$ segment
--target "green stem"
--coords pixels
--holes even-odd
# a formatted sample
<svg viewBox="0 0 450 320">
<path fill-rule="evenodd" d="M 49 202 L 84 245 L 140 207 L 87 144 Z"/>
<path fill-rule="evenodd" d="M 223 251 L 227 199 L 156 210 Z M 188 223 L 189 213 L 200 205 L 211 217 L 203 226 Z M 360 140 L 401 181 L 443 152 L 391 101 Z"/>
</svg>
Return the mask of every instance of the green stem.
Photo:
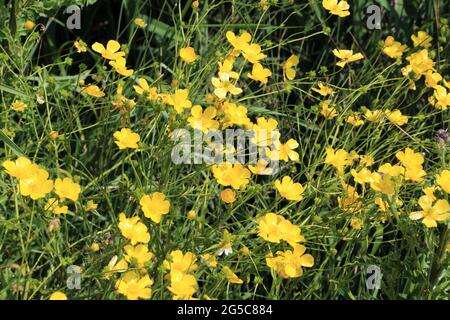
<svg viewBox="0 0 450 320">
<path fill-rule="evenodd" d="M 447 241 L 448 237 L 448 228 L 446 224 L 441 224 L 438 226 L 439 234 L 439 246 L 434 258 L 430 271 L 430 291 L 434 287 L 440 275 L 443 268 L 443 262 L 442 264 L 444 253 L 445 255 Z"/>
</svg>

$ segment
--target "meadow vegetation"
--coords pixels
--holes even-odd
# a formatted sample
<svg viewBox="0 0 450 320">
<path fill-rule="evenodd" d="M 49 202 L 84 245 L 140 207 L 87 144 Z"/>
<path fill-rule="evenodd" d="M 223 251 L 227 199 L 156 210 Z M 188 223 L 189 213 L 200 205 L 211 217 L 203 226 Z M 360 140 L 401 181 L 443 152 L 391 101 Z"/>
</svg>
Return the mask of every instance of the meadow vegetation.
<svg viewBox="0 0 450 320">
<path fill-rule="evenodd" d="M 0 299 L 448 299 L 450 281 L 448 266 L 449 237 L 448 231 L 450 180 L 450 114 L 450 4 L 448 0 L 373 1 L 381 8 L 380 29 L 367 28 L 366 0 L 168 0 L 60 1 L 0 0 Z M 204 133 L 240 129 L 254 133 L 252 141 L 267 157 L 255 163 L 173 163 L 173 150 L 179 142 L 174 135 L 180 129 Z M 81 7 L 81 30 L 67 29 L 65 7 L 76 4 Z M 215 153 L 235 155 L 236 145 L 214 145 Z M 209 148 L 215 143 L 205 138 L 200 147 Z M 271 170 L 268 162 L 276 162 L 279 170 Z"/>
</svg>

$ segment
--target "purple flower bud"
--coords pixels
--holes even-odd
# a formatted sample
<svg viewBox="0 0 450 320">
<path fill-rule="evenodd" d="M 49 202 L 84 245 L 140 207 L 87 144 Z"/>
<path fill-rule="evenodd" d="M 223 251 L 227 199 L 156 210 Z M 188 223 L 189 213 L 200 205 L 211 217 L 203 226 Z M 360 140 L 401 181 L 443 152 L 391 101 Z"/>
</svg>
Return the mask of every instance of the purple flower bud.
<svg viewBox="0 0 450 320">
<path fill-rule="evenodd" d="M 450 142 L 450 134 L 449 134 L 447 129 L 439 129 L 436 134 L 435 139 L 438 143 L 442 144 L 446 144 L 446 143 Z"/>
</svg>

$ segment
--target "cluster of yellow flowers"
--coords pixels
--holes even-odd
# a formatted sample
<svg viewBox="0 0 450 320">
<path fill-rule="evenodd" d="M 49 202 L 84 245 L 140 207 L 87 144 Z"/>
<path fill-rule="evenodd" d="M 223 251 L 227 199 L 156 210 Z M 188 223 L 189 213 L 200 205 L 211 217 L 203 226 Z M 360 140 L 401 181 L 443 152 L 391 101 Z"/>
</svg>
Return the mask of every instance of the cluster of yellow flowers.
<svg viewBox="0 0 450 320">
<path fill-rule="evenodd" d="M 299 161 L 299 155 L 295 150 L 299 145 L 296 140 L 290 139 L 285 143 L 280 142 L 280 135 L 277 131 L 278 123 L 274 118 L 257 117 L 255 124 L 247 117 L 247 107 L 223 99 L 242 93 L 242 89 L 236 86 L 236 82 L 239 78 L 239 74 L 233 70 L 233 65 L 238 57 L 242 55 L 244 59 L 252 64 L 252 72 L 248 74 L 249 78 L 266 84 L 272 74 L 270 70 L 261 66 L 261 60 L 267 56 L 261 52 L 261 46 L 255 43 L 251 43 L 252 37 L 247 31 L 238 36 L 233 31 L 227 31 L 226 36 L 232 48 L 224 60 L 218 62 L 219 69 L 217 77 L 213 77 L 211 81 L 214 87 L 214 93 L 217 98 L 215 106 L 204 109 L 199 105 L 191 107 L 192 103 L 188 99 L 188 90 L 177 90 L 170 99 L 163 97 L 163 101 L 174 106 L 178 113 L 187 108 L 191 108 L 191 116 L 187 119 L 191 127 L 206 132 L 211 129 L 226 128 L 233 126 L 241 126 L 252 131 L 254 135 L 251 142 L 261 147 L 266 147 L 266 153 L 271 160 L 294 161 Z M 240 163 L 232 164 L 226 162 L 212 166 L 213 176 L 221 186 L 230 186 L 235 190 L 244 189 L 248 183 L 251 173 L 256 175 L 272 173 L 272 168 L 267 168 L 268 162 L 260 159 L 255 165 L 251 164 L 246 168 Z M 300 200 L 303 190 L 302 186 L 291 189 L 286 180 L 283 187 L 279 181 L 277 188 L 283 196 L 290 200 Z M 298 63 L 298 57 L 292 54 L 283 65 L 283 74 L 291 81 L 295 76 L 295 67 Z M 180 50 L 180 57 L 188 63 L 195 61 L 196 57 L 193 49 L 190 47 Z M 222 200 L 227 203 L 234 203 L 236 194 L 232 189 L 224 189 L 221 194 Z"/>
<path fill-rule="evenodd" d="M 342 183 L 345 195 L 344 197 L 338 197 L 339 207 L 346 212 L 356 213 L 361 211 L 363 207 L 361 201 L 361 197 L 356 190 L 355 186 L 345 183 L 343 178 L 345 167 L 353 165 L 355 161 L 360 160 L 360 164 L 359 169 L 352 168 L 350 171 L 355 183 L 363 186 L 368 183 L 371 189 L 381 194 L 375 197 L 374 202 L 379 208 L 380 212 L 387 212 L 390 203 L 394 202 L 399 207 L 403 203 L 399 197 L 400 187 L 409 181 L 413 183 L 422 183 L 427 173 L 423 169 L 424 158 L 422 154 L 414 152 L 411 148 L 407 148 L 403 151 L 396 152 L 396 158 L 401 162 L 398 164 L 384 163 L 379 166 L 377 171 L 371 171 L 369 167 L 374 163 L 373 159 L 367 160 L 367 156 L 361 156 L 354 152 L 349 153 L 343 149 L 335 150 L 332 148 L 327 148 L 326 152 L 325 163 L 331 165 L 336 168 Z M 437 227 L 437 221 L 445 221 L 450 215 L 448 211 L 450 208 L 447 200 L 442 199 L 437 201 L 433 208 L 432 203 L 436 198 L 433 193 L 438 188 L 435 186 L 423 188 L 426 195 L 421 197 L 419 201 L 423 211 L 413 213 L 409 216 L 413 219 L 424 218 L 423 223 L 428 227 Z M 443 190 L 448 192 L 450 180 L 448 180 L 450 173 L 448 170 L 444 170 L 441 174 L 436 177 L 436 183 Z"/>
<path fill-rule="evenodd" d="M 124 246 L 124 257 L 118 261 L 117 256 L 113 257 L 110 263 L 105 269 L 105 277 L 109 278 L 112 273 L 127 271 L 116 283 L 117 292 L 124 295 L 129 299 L 149 299 L 152 294 L 151 288 L 153 281 L 149 276 L 145 266 L 148 263 L 153 259 L 154 254 L 148 250 L 148 243 L 151 237 L 147 227 L 141 220 L 139 216 L 134 216 L 130 218 L 126 217 L 125 213 L 120 213 L 118 227 L 123 237 L 129 240 L 131 244 Z M 170 202 L 166 199 L 164 193 L 156 192 L 149 195 L 142 196 L 140 200 L 140 204 L 145 217 L 149 218 L 156 223 L 160 223 L 163 214 L 168 214 L 170 207 Z"/>
<path fill-rule="evenodd" d="M 18 180 L 18 190 L 21 195 L 29 197 L 34 200 L 45 198 L 50 193 L 54 191 L 59 198 L 49 198 L 47 203 L 44 209 L 58 215 L 61 214 L 66 214 L 68 211 L 68 206 L 62 204 L 67 199 L 74 201 L 78 200 L 81 188 L 79 184 L 75 183 L 72 179 L 67 177 L 62 179 L 58 178 L 54 181 L 50 179 L 48 171 L 41 166 L 34 163 L 30 160 L 24 157 L 20 157 L 13 161 L 8 160 L 3 163 L 6 173 Z"/>
<path fill-rule="evenodd" d="M 131 69 L 127 69 L 126 64 L 125 52 L 121 50 L 121 44 L 114 40 L 111 40 L 107 42 L 106 48 L 101 44 L 97 42 L 92 45 L 92 49 L 96 52 L 102 55 L 103 58 L 109 60 L 109 65 L 113 67 L 117 73 L 123 76 L 123 77 L 127 77 L 131 76 L 135 71 Z"/>
<path fill-rule="evenodd" d="M 259 230 L 258 235 L 268 242 L 279 243 L 283 240 L 290 244 L 293 248 L 293 250 L 277 251 L 275 256 L 271 253 L 267 254 L 266 261 L 267 265 L 276 272 L 283 278 L 291 278 L 300 277 L 303 273 L 302 267 L 312 267 L 314 264 L 314 258 L 309 254 L 305 254 L 306 248 L 299 243 L 305 240 L 300 231 L 300 227 L 293 224 L 282 216 L 269 212 L 258 219 Z"/>
<path fill-rule="evenodd" d="M 170 253 L 170 258 L 163 263 L 165 268 L 170 271 L 168 277 L 170 281 L 169 291 L 173 294 L 173 300 L 185 300 L 192 299 L 197 290 L 197 280 L 195 276 L 190 274 L 197 270 L 198 266 L 196 263 L 196 258 L 194 254 L 190 252 L 183 253 L 181 250 L 175 250 Z"/>
<path fill-rule="evenodd" d="M 409 77 L 410 83 L 410 89 L 416 90 L 416 82 L 423 77 L 425 78 L 425 85 L 434 90 L 433 95 L 428 98 L 429 103 L 437 109 L 446 110 L 450 105 L 450 82 L 444 79 L 444 78 L 434 67 L 435 62 L 432 59 L 428 50 L 432 44 L 433 38 L 424 31 L 418 31 L 418 33 L 411 36 L 414 49 L 419 48 L 409 55 L 406 59 L 408 61 L 408 65 L 402 68 L 402 75 Z M 399 42 L 395 40 L 392 36 L 388 36 L 384 42 L 383 52 L 391 58 L 401 59 L 404 53 L 409 50 L 408 45 L 403 45 Z"/>
<path fill-rule="evenodd" d="M 436 185 L 422 189 L 425 195 L 421 197 L 418 202 L 422 210 L 420 211 L 412 212 L 409 217 L 414 220 L 422 219 L 422 223 L 429 228 L 436 227 L 438 222 L 445 222 L 450 216 L 450 206 L 447 200 L 443 199 L 437 199 L 434 193 L 439 189 L 440 189 L 450 195 L 450 170 L 443 170 L 440 174 L 436 175 Z"/>
<path fill-rule="evenodd" d="M 129 240 L 131 244 L 124 246 L 124 257 L 118 261 L 118 257 L 114 256 L 107 267 L 105 267 L 105 277 L 108 278 L 114 273 L 121 272 L 125 272 L 123 276 L 116 281 L 116 288 L 118 293 L 124 295 L 131 300 L 135 300 L 140 298 L 147 299 L 151 298 L 152 292 L 151 288 L 153 281 L 149 276 L 145 267 L 145 264 L 152 260 L 154 256 L 148 249 L 147 245 L 150 240 L 150 235 L 146 225 L 142 222 L 138 216 L 127 218 L 124 213 L 120 213 L 119 218 L 119 229 L 123 237 Z"/>
<path fill-rule="evenodd" d="M 372 123 L 379 123 L 383 122 L 385 118 L 391 123 L 397 126 L 402 126 L 408 123 L 408 116 L 402 114 L 401 110 L 370 110 L 365 107 L 364 106 L 360 112 L 354 112 L 346 118 L 346 122 L 356 127 L 361 126 L 365 123 L 364 119 Z M 321 107 L 320 114 L 326 118 L 324 119 L 330 120 L 336 118 L 338 114 L 336 107 L 332 105 L 333 101 L 330 99 L 326 99 L 320 103 Z M 312 90 L 318 93 L 323 96 L 334 96 L 334 90 L 329 86 L 319 82 L 318 87 L 320 88 L 312 88 Z"/>
<path fill-rule="evenodd" d="M 126 64 L 125 51 L 121 50 L 121 44 L 114 40 L 109 40 L 106 47 L 102 44 L 96 42 L 92 45 L 92 49 L 103 57 L 109 61 L 109 65 L 112 66 L 117 73 L 124 77 L 128 77 L 134 74 L 134 70 L 130 69 L 127 69 Z M 96 98 L 104 97 L 105 95 L 101 88 L 94 84 L 82 87 L 81 92 L 89 95 Z M 83 41 L 79 39 L 74 44 L 78 52 L 86 52 L 86 45 Z M 118 95 L 121 96 L 121 90 L 120 84 L 118 90 Z"/>
</svg>

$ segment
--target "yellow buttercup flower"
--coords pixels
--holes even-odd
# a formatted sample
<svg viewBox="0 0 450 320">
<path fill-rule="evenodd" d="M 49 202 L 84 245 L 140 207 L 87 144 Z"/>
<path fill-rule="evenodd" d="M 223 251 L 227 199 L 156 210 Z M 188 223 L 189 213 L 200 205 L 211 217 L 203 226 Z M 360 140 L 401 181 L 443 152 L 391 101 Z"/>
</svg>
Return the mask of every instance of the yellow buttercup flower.
<svg viewBox="0 0 450 320">
<path fill-rule="evenodd" d="M 376 110 L 372 111 L 367 109 L 364 115 L 365 119 L 368 121 L 376 123 L 380 122 L 383 118 L 384 112 L 381 110 Z"/>
<path fill-rule="evenodd" d="M 225 102 L 223 105 L 222 112 L 224 113 L 223 126 L 226 127 L 234 125 L 239 126 L 244 126 L 248 128 L 251 126 L 251 120 L 248 118 L 247 113 L 248 111 L 246 107 L 241 105 L 237 106 L 236 104 L 229 102 Z"/>
<path fill-rule="evenodd" d="M 268 68 L 264 68 L 260 63 L 255 63 L 254 65 L 253 63 L 252 73 L 248 73 L 248 77 L 256 81 L 258 81 L 264 84 L 266 84 L 268 81 L 268 76 L 269 78 L 272 74 L 272 73 Z"/>
<path fill-rule="evenodd" d="M 434 187 L 427 187 L 422 189 L 424 190 L 422 190 L 426 196 L 427 196 L 433 201 L 437 200 L 436 199 L 436 195 L 435 197 L 434 192 L 436 191 L 437 187 L 433 186 Z"/>
<path fill-rule="evenodd" d="M 350 226 L 351 224 L 352 229 L 357 230 L 361 230 L 363 226 L 363 222 L 360 218 L 356 217 L 352 217 L 350 221 Z"/>
<path fill-rule="evenodd" d="M 329 100 L 326 100 L 321 102 L 321 108 L 322 106 L 320 113 L 323 116 L 327 119 L 330 120 L 336 117 L 337 117 L 338 113 L 337 113 L 335 108 L 333 107 L 331 108 L 329 107 L 332 101 L 328 99 Z"/>
<path fill-rule="evenodd" d="M 433 97 L 435 100 L 434 107 L 441 110 L 447 110 L 447 109 L 450 105 L 450 92 L 444 87 L 438 85 L 433 88 L 435 89 Z"/>
<path fill-rule="evenodd" d="M 227 39 L 233 47 L 234 49 L 233 56 L 238 56 L 246 46 L 248 46 L 252 38 L 250 34 L 247 32 L 242 33 L 242 35 L 238 36 L 235 35 L 233 31 L 229 31 L 225 34 Z"/>
<path fill-rule="evenodd" d="M 395 194 L 395 185 L 390 176 L 386 174 L 382 175 L 379 173 L 374 172 L 376 173 L 372 173 L 372 175 L 370 185 L 373 190 L 386 194 L 391 196 Z"/>
<path fill-rule="evenodd" d="M 226 203 L 228 204 L 232 203 L 236 201 L 236 193 L 233 189 L 227 188 L 220 193 L 221 200 Z"/>
<path fill-rule="evenodd" d="M 394 37 L 390 36 L 389 36 L 385 39 L 384 44 L 383 53 L 384 53 L 391 58 L 397 58 L 402 56 L 404 52 L 408 49 L 407 45 L 402 45 L 399 41 L 395 41 Z"/>
<path fill-rule="evenodd" d="M 445 200 L 437 200 L 433 206 L 433 200 L 429 197 L 425 195 L 420 197 L 418 202 L 422 210 L 420 211 L 412 212 L 409 217 L 413 220 L 423 219 L 422 222 L 426 227 L 430 228 L 437 227 L 437 222 L 443 221 L 447 220 L 450 216 L 450 207 L 449 203 Z"/>
<path fill-rule="evenodd" d="M 7 174 L 20 180 L 28 177 L 39 168 L 39 166 L 33 163 L 28 159 L 24 157 L 18 157 L 14 162 L 9 160 L 5 161 L 2 165 L 6 170 Z"/>
<path fill-rule="evenodd" d="M 412 169 L 421 167 L 424 162 L 424 158 L 422 154 L 418 153 L 415 153 L 411 148 L 407 148 L 403 151 L 396 152 L 396 156 L 398 160 L 399 159 L 403 166 L 408 169 L 408 168 Z"/>
<path fill-rule="evenodd" d="M 126 261 L 130 263 L 134 260 L 140 267 L 144 266 L 145 263 L 149 261 L 154 257 L 153 253 L 149 251 L 147 246 L 142 244 L 139 244 L 135 246 L 130 245 L 126 245 L 124 248 L 125 253 L 124 257 Z"/>
<path fill-rule="evenodd" d="M 414 53 L 407 57 L 406 60 L 409 61 L 409 64 L 403 73 L 406 75 L 411 71 L 417 76 L 415 77 L 419 77 L 426 74 L 428 70 L 434 70 L 433 66 L 434 64 L 433 60 L 429 57 L 429 53 L 427 49 L 422 50 Z"/>
<path fill-rule="evenodd" d="M 323 0 L 322 2 L 322 6 L 332 14 L 334 15 L 338 15 L 340 17 L 345 17 L 350 15 L 349 11 L 350 7 L 347 1 L 341 0 Z"/>
<path fill-rule="evenodd" d="M 155 192 L 149 195 L 144 195 L 140 200 L 140 204 L 145 216 L 151 220 L 156 223 L 160 223 L 162 216 L 168 213 L 170 208 L 170 202 L 166 198 L 164 194 L 159 192 Z"/>
<path fill-rule="evenodd" d="M 426 177 L 426 172 L 421 168 L 423 167 L 420 167 L 416 168 L 406 168 L 405 173 L 405 180 L 408 180 L 419 183 L 423 182 L 425 175 Z"/>
<path fill-rule="evenodd" d="M 53 181 L 48 179 L 49 175 L 47 171 L 40 167 L 35 167 L 32 171 L 29 176 L 20 180 L 19 185 L 19 190 L 21 195 L 25 196 L 29 196 L 31 199 L 36 200 L 44 197 L 53 190 L 54 185 Z"/>
<path fill-rule="evenodd" d="M 280 134 L 277 129 L 278 123 L 275 119 L 271 118 L 267 119 L 263 117 L 258 117 L 256 124 L 254 124 L 252 128 L 253 136 L 251 139 L 251 142 L 256 144 L 257 146 L 268 147 L 275 141 L 279 139 Z"/>
<path fill-rule="evenodd" d="M 204 111 L 200 105 L 194 105 L 191 110 L 191 116 L 187 120 L 192 128 L 200 130 L 204 133 L 211 129 L 219 129 L 219 122 L 213 118 L 217 116 L 217 109 L 214 107 L 207 107 Z"/>
<path fill-rule="evenodd" d="M 126 59 L 121 57 L 108 63 L 114 68 L 116 72 L 125 77 L 129 77 L 129 76 L 133 75 L 134 71 L 133 69 L 127 69 L 126 64 Z"/>
<path fill-rule="evenodd" d="M 427 87 L 436 88 L 438 87 L 438 83 L 443 80 L 443 78 L 441 74 L 432 70 L 428 70 L 425 76 L 425 84 Z"/>
<path fill-rule="evenodd" d="M 170 273 L 170 286 L 168 287 L 169 291 L 173 294 L 173 300 L 185 300 L 192 299 L 192 296 L 196 293 L 197 287 L 197 281 L 195 276 L 181 272 L 177 270 L 172 270 Z"/>
<path fill-rule="evenodd" d="M 19 112 L 23 112 L 28 106 L 23 102 L 19 100 L 15 100 L 12 104 L 11 107 L 14 111 Z"/>
<path fill-rule="evenodd" d="M 141 95 L 145 95 L 148 99 L 152 101 L 157 100 L 158 96 L 157 88 L 155 87 L 151 87 L 149 86 L 147 81 L 143 78 L 139 78 L 137 81 L 138 85 L 133 85 L 133 87 L 137 94 Z"/>
<path fill-rule="evenodd" d="M 283 198 L 293 201 L 299 201 L 303 199 L 302 193 L 303 195 L 304 190 L 303 186 L 299 183 L 295 183 L 289 176 L 284 176 L 281 181 L 278 178 L 275 182 L 275 187 Z"/>
<path fill-rule="evenodd" d="M 105 93 L 96 85 L 90 85 L 81 89 L 81 92 L 97 98 L 104 97 L 105 95 Z"/>
<path fill-rule="evenodd" d="M 74 182 L 71 178 L 65 177 L 67 178 L 61 179 L 59 178 L 55 180 L 55 193 L 62 199 L 68 198 L 69 199 L 73 201 L 77 201 L 80 193 L 81 188 L 79 184 Z"/>
<path fill-rule="evenodd" d="M 350 171 L 356 183 L 362 184 L 369 183 L 371 180 L 371 176 L 372 172 L 366 168 L 362 168 L 359 172 L 354 169 L 353 169 Z"/>
<path fill-rule="evenodd" d="M 341 50 L 335 49 L 332 51 L 335 56 L 341 60 L 335 64 L 338 65 L 336 66 L 343 67 L 348 63 L 360 60 L 364 58 L 364 56 L 360 53 L 353 54 L 353 50 Z"/>
<path fill-rule="evenodd" d="M 294 151 L 294 150 L 298 148 L 299 144 L 296 140 L 292 139 L 289 139 L 286 143 L 282 144 L 280 143 L 276 143 L 276 152 L 272 153 L 271 151 L 268 152 L 268 156 L 273 160 L 281 160 L 287 162 L 290 160 L 295 161 L 299 161 L 299 156 L 298 152 Z"/>
<path fill-rule="evenodd" d="M 266 55 L 261 52 L 261 46 L 255 43 L 251 43 L 253 44 L 245 45 L 243 49 L 242 48 L 242 53 L 243 57 L 251 63 L 254 64 L 258 63 L 261 60 L 267 57 L 267 55 Z"/>
<path fill-rule="evenodd" d="M 301 234 L 300 227 L 293 224 L 282 216 L 270 212 L 257 219 L 259 229 L 258 230 L 258 236 L 269 242 L 278 243 L 282 240 L 287 241 L 290 245 L 294 245 L 305 240 Z"/>
<path fill-rule="evenodd" d="M 221 62 L 219 61 L 218 63 L 219 69 L 218 73 L 226 73 L 228 74 L 230 78 L 237 79 L 239 78 L 239 74 L 238 73 L 233 71 L 233 67 L 234 59 L 236 59 L 232 56 L 229 56 Z"/>
<path fill-rule="evenodd" d="M 320 88 L 312 88 L 312 90 L 322 95 L 322 96 L 326 96 L 330 95 L 330 96 L 334 95 L 334 90 L 330 87 L 326 85 L 322 84 L 324 83 L 319 83 L 318 86 Z"/>
<path fill-rule="evenodd" d="M 223 274 L 224 272 L 225 277 L 230 283 L 235 284 L 243 284 L 243 280 L 238 277 L 229 267 L 225 266 L 224 266 L 222 270 Z"/>
<path fill-rule="evenodd" d="M 446 193 L 450 194 L 450 170 L 443 170 L 441 173 L 436 176 L 436 181 L 437 185 L 443 189 Z"/>
<path fill-rule="evenodd" d="M 271 253 L 266 258 L 266 264 L 283 278 L 294 278 L 302 276 L 303 272 L 302 267 L 312 267 L 314 264 L 314 258 L 309 254 L 305 254 L 306 250 L 305 246 L 299 244 L 293 245 L 293 250 L 279 251 L 275 253 L 278 254 L 274 257 Z"/>
<path fill-rule="evenodd" d="M 194 48 L 190 47 L 184 47 L 186 48 L 181 48 L 179 52 L 179 55 L 183 61 L 189 64 L 189 63 L 193 63 L 196 59 L 196 56 Z"/>
<path fill-rule="evenodd" d="M 174 94 L 168 95 L 166 101 L 166 103 L 172 106 L 173 106 L 177 113 L 181 113 L 186 109 L 190 109 L 192 105 L 191 101 L 188 99 L 189 91 L 190 90 L 184 89 L 177 89 Z"/>
<path fill-rule="evenodd" d="M 97 42 L 96 42 L 92 45 L 92 49 L 96 52 L 101 54 L 103 58 L 110 60 L 117 60 L 117 59 L 125 56 L 125 52 L 121 51 L 119 51 L 121 47 L 121 46 L 118 42 L 114 40 L 110 40 L 107 44 L 106 48 L 101 44 Z"/>
<path fill-rule="evenodd" d="M 268 163 L 267 161 L 263 159 L 259 159 L 254 167 L 254 165 L 248 165 L 249 170 L 254 174 L 257 175 L 269 175 L 273 173 L 273 169 L 269 167 L 270 168 L 267 167 Z"/>
<path fill-rule="evenodd" d="M 249 170 L 245 168 L 242 164 L 239 163 L 233 164 L 225 162 L 224 163 L 213 165 L 212 170 L 214 177 L 220 185 L 233 187 L 236 190 L 246 186 L 249 182 L 249 179 L 251 174 Z"/>
<path fill-rule="evenodd" d="M 84 207 L 84 208 L 86 212 L 90 212 L 96 210 L 98 206 L 94 201 L 90 200 L 89 200 Z"/>
<path fill-rule="evenodd" d="M 395 124 L 399 126 L 401 126 L 407 123 L 408 123 L 408 118 L 407 116 L 402 114 L 400 110 L 395 110 L 393 111 L 387 110 L 386 109 L 385 114 L 387 118 L 390 122 Z"/>
<path fill-rule="evenodd" d="M 61 214 L 67 214 L 68 210 L 68 207 L 66 206 L 60 206 L 60 202 L 55 198 L 50 198 L 44 208 L 44 210 L 48 211 L 52 211 L 53 213 L 58 215 Z"/>
<path fill-rule="evenodd" d="M 142 29 L 144 29 L 147 25 L 143 19 L 141 18 L 137 18 L 133 20 L 133 23 L 137 26 Z"/>
<path fill-rule="evenodd" d="M 54 130 L 49 133 L 49 138 L 52 140 L 57 140 L 60 136 L 60 134 L 58 133 L 59 132 Z"/>
<path fill-rule="evenodd" d="M 176 271 L 186 274 L 187 273 L 196 271 L 198 269 L 198 265 L 196 263 L 196 259 L 195 255 L 191 252 L 186 252 L 185 254 L 180 250 L 175 250 L 170 253 L 170 258 L 163 263 L 166 269 L 170 270 L 171 272 Z"/>
<path fill-rule="evenodd" d="M 351 160 L 349 159 L 349 155 L 346 150 L 342 149 L 336 151 L 332 148 L 330 147 L 326 149 L 326 154 L 325 163 L 334 166 L 341 174 L 346 166 L 351 164 Z"/>
<path fill-rule="evenodd" d="M 364 124 L 364 121 L 358 116 L 360 115 L 350 115 L 352 116 L 348 116 L 346 120 L 347 122 L 354 126 L 360 126 Z"/>
<path fill-rule="evenodd" d="M 201 255 L 201 257 L 205 263 L 206 263 L 208 267 L 212 268 L 216 268 L 218 264 L 215 255 L 206 253 L 206 254 Z"/>
<path fill-rule="evenodd" d="M 190 210 L 189 212 L 188 210 L 187 217 L 190 220 L 196 220 L 198 216 L 197 212 L 194 210 Z"/>
<path fill-rule="evenodd" d="M 77 50 L 77 54 L 78 53 L 86 52 L 87 50 L 87 45 L 83 40 L 79 39 L 74 42 L 74 46 Z"/>
<path fill-rule="evenodd" d="M 279 243 L 282 239 L 282 233 L 281 229 L 280 224 L 286 220 L 283 216 L 279 215 L 269 212 L 262 217 L 258 219 L 259 230 L 258 235 L 267 241 L 275 243 Z"/>
<path fill-rule="evenodd" d="M 299 57 L 296 55 L 293 54 L 284 62 L 283 67 L 283 76 L 289 80 L 293 80 L 295 78 L 296 74 L 296 72 L 295 67 L 298 65 L 299 61 Z"/>
<path fill-rule="evenodd" d="M 141 222 L 139 217 L 126 218 L 125 213 L 119 213 L 119 223 L 118 227 L 121 232 L 122 236 L 130 240 L 132 245 L 134 245 L 137 243 L 148 243 L 150 240 L 150 235 L 146 226 L 146 225 Z"/>
<path fill-rule="evenodd" d="M 68 300 L 67 296 L 62 292 L 57 291 L 57 292 L 52 293 L 49 299 L 50 300 Z"/>
<path fill-rule="evenodd" d="M 405 169 L 404 167 L 396 165 L 392 166 L 390 163 L 386 163 L 378 167 L 378 172 L 388 175 L 392 177 L 395 177 L 400 175 L 404 175 Z"/>
<path fill-rule="evenodd" d="M 360 158 L 360 164 L 365 167 L 369 167 L 373 165 L 374 163 L 374 158 L 370 155 L 361 155 Z"/>
<path fill-rule="evenodd" d="M 230 77 L 229 73 L 223 72 L 219 72 L 219 77 L 213 77 L 211 78 L 211 82 L 215 88 L 214 93 L 219 99 L 225 99 L 226 95 L 229 93 L 232 95 L 238 95 L 242 93 L 244 91 L 240 88 L 239 88 L 232 83 L 230 81 Z"/>
<path fill-rule="evenodd" d="M 117 293 L 121 294 L 127 297 L 128 300 L 136 300 L 140 298 L 145 299 L 150 299 L 152 295 L 152 291 L 151 287 L 153 284 L 153 280 L 147 275 L 141 276 L 138 271 L 129 271 L 120 279 L 116 283 Z"/>
<path fill-rule="evenodd" d="M 417 35 L 412 34 L 411 39 L 414 43 L 414 47 L 416 47 L 420 46 L 424 48 L 429 48 L 433 39 L 433 38 L 423 31 L 418 31 Z"/>
<path fill-rule="evenodd" d="M 124 128 L 119 131 L 116 131 L 114 134 L 115 141 L 114 141 L 121 151 L 122 150 L 127 148 L 131 148 L 134 149 L 138 148 L 138 142 L 140 141 L 140 137 L 139 134 L 135 133 L 130 129 L 126 128 Z"/>
</svg>

